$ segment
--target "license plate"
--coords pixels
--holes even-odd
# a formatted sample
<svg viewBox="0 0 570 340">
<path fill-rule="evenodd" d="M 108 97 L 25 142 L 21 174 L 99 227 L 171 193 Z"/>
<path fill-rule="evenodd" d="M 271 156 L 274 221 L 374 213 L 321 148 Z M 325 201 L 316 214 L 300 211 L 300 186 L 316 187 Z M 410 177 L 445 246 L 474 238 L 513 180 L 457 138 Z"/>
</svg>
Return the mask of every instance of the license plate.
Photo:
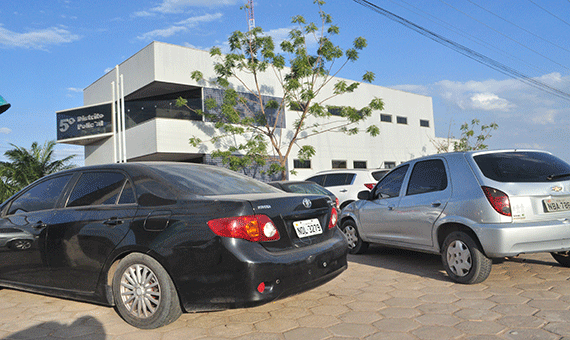
<svg viewBox="0 0 570 340">
<path fill-rule="evenodd" d="M 546 208 L 546 212 L 568 211 L 570 210 L 570 198 L 553 198 L 551 199 L 547 199 L 543 200 L 543 202 Z"/>
<path fill-rule="evenodd" d="M 307 237 L 315 235 L 322 234 L 322 229 L 319 220 L 315 218 L 316 219 L 305 220 L 292 222 L 297 235 L 300 238 Z"/>
</svg>

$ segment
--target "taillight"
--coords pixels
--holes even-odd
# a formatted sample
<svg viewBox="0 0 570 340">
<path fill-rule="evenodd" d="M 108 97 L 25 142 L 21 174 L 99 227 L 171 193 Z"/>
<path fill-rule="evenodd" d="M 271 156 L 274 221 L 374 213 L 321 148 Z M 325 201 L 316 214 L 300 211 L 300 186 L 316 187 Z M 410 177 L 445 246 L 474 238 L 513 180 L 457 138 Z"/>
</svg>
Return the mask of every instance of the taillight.
<svg viewBox="0 0 570 340">
<path fill-rule="evenodd" d="M 511 216 L 511 209 L 510 202 L 509 198 L 507 194 L 499 190 L 490 187 L 482 186 L 482 188 L 488 200 L 493 208 L 499 213 L 506 216 Z"/>
<path fill-rule="evenodd" d="M 374 188 L 375 184 L 376 183 L 367 183 L 363 185 L 368 189 L 371 190 Z"/>
<path fill-rule="evenodd" d="M 340 203 L 339 205 L 339 199 L 337 198 L 335 198 L 336 202 L 336 207 L 339 207 Z"/>
<path fill-rule="evenodd" d="M 335 227 L 338 221 L 338 212 L 336 208 L 334 207 L 332 207 L 330 220 L 329 223 L 329 229 L 331 229 Z"/>
<path fill-rule="evenodd" d="M 251 215 L 249 216 L 243 216 L 223 218 L 211 220 L 207 223 L 211 230 L 216 234 L 223 237 L 239 238 L 254 242 L 276 241 L 280 238 L 279 232 L 270 218 L 265 215 Z"/>
</svg>

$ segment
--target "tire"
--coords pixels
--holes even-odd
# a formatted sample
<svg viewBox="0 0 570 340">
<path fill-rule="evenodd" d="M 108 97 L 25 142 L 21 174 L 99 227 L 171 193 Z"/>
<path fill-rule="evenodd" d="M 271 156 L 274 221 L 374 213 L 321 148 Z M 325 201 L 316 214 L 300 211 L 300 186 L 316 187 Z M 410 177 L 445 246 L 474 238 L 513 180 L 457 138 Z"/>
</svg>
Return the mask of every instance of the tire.
<svg viewBox="0 0 570 340">
<path fill-rule="evenodd" d="M 456 231 L 449 234 L 444 241 L 441 254 L 444 267 L 449 277 L 454 281 L 464 284 L 474 284 L 482 282 L 488 277 L 491 271 L 492 264 L 492 260 L 485 256 L 479 247 L 470 236 L 460 231 Z"/>
<path fill-rule="evenodd" d="M 133 253 L 121 260 L 113 277 L 112 286 L 115 307 L 119 315 L 128 323 L 138 328 L 145 329 L 154 329 L 168 324 L 178 319 L 182 312 L 176 289 L 168 273 L 156 260 L 149 256 L 139 253 Z"/>
<path fill-rule="evenodd" d="M 343 232 L 348 242 L 349 252 L 351 254 L 360 254 L 365 253 L 369 246 L 369 243 L 362 240 L 357 229 L 354 220 L 347 220 L 342 223 L 340 230 Z"/>
<path fill-rule="evenodd" d="M 559 264 L 565 267 L 570 267 L 570 252 L 568 251 L 564 251 L 566 252 L 552 252 L 551 255 Z"/>
</svg>

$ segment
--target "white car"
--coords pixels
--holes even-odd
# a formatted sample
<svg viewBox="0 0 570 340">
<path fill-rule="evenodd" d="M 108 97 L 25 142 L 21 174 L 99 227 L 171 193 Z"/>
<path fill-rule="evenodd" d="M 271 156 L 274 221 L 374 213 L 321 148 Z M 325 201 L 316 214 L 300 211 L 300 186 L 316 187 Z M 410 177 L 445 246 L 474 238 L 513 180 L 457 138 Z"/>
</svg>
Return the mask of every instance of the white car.
<svg viewBox="0 0 570 340">
<path fill-rule="evenodd" d="M 338 198 L 341 210 L 347 205 L 354 201 L 358 200 L 357 196 L 360 191 L 367 190 L 371 190 L 376 184 L 389 170 L 387 169 L 339 169 L 337 170 L 330 170 L 318 172 L 317 174 L 306 179 L 306 181 L 312 181 L 326 188 L 334 194 Z"/>
</svg>

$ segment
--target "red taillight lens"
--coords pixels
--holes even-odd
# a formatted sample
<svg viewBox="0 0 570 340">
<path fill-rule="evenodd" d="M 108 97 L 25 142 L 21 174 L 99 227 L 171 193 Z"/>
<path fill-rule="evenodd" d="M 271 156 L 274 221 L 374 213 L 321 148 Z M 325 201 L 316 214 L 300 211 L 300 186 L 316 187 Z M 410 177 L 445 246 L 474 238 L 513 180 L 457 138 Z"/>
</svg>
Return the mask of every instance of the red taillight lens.
<svg viewBox="0 0 570 340">
<path fill-rule="evenodd" d="M 280 238 L 279 232 L 270 218 L 265 215 L 251 215 L 249 216 L 243 216 L 223 218 L 211 220 L 207 223 L 211 230 L 216 234 L 223 237 L 239 238 L 254 242 L 276 241 Z"/>
<path fill-rule="evenodd" d="M 335 198 L 336 202 L 336 207 L 339 207 L 340 206 L 339 201 L 339 199 L 337 198 Z"/>
<path fill-rule="evenodd" d="M 335 227 L 338 221 L 338 212 L 336 208 L 334 207 L 332 207 L 331 215 L 328 228 L 331 229 Z"/>
<path fill-rule="evenodd" d="M 490 187 L 483 186 L 482 188 L 488 200 L 493 208 L 499 213 L 506 216 L 511 216 L 511 210 L 510 201 L 508 195 L 501 191 Z"/>
<path fill-rule="evenodd" d="M 365 184 L 364 184 L 367 189 L 372 190 L 374 188 L 375 184 L 376 183 L 367 183 Z"/>
</svg>

